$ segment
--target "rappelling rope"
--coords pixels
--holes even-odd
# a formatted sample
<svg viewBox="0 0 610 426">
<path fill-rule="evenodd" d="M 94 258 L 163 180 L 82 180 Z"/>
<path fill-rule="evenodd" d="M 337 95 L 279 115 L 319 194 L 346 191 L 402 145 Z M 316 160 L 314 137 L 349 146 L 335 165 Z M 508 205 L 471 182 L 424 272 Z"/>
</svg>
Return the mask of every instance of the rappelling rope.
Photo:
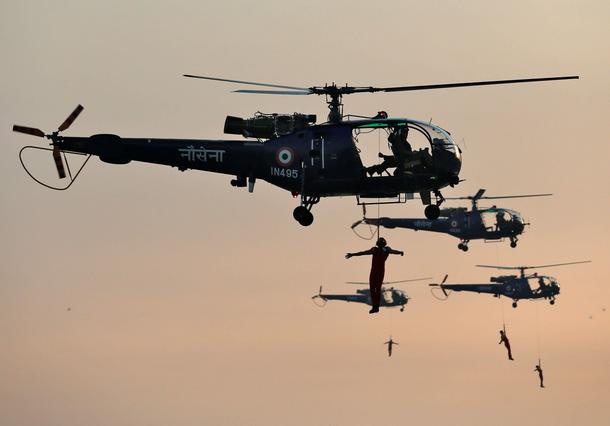
<svg viewBox="0 0 610 426">
<path fill-rule="evenodd" d="M 506 328 L 505 315 L 504 304 L 501 296 L 499 295 L 498 294 L 498 298 L 501 309 L 502 322 L 503 326 L 503 330 L 506 334 Z M 497 244 L 495 247 L 496 262 L 496 266 L 500 264 L 499 247 Z"/>
<path fill-rule="evenodd" d="M 539 313 L 539 304 L 536 304 L 536 326 L 537 340 L 537 344 L 538 364 L 541 368 L 541 340 Z"/>
<path fill-rule="evenodd" d="M 378 196 L 377 205 L 377 228 L 376 232 L 377 234 L 377 238 L 381 238 L 380 231 L 380 222 L 379 224 L 380 216 L 380 199 Z M 377 132 L 378 134 L 378 153 L 380 153 L 380 151 L 381 129 Z"/>
</svg>

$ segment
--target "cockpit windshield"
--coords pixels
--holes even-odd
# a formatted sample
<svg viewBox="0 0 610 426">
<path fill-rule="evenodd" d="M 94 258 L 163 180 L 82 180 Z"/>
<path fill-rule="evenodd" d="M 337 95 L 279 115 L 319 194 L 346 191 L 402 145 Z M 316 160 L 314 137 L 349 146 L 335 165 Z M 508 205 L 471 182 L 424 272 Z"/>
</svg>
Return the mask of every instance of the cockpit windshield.
<svg viewBox="0 0 610 426">
<path fill-rule="evenodd" d="M 485 225 L 486 229 L 497 231 L 514 228 L 514 227 L 523 222 L 523 220 L 518 212 L 511 210 L 502 208 L 498 208 L 494 207 L 480 210 L 483 222 Z"/>
<path fill-rule="evenodd" d="M 531 290 L 535 293 L 543 293 L 547 292 L 551 290 L 556 290 L 560 288 L 557 281 L 555 278 L 547 276 L 541 276 L 535 277 L 535 276 L 529 278 Z"/>
<path fill-rule="evenodd" d="M 421 127 L 427 131 L 431 137 L 431 141 L 433 149 L 442 149 L 450 151 L 456 154 L 457 150 L 455 143 L 448 132 L 441 128 L 428 123 L 416 122 L 414 120 L 413 124 Z"/>
</svg>

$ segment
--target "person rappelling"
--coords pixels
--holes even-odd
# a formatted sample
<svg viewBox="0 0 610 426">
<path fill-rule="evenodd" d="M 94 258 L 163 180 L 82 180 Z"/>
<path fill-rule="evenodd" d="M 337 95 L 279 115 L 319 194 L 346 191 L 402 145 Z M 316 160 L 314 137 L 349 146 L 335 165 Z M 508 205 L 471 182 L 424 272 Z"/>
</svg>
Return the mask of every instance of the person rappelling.
<svg viewBox="0 0 610 426">
<path fill-rule="evenodd" d="M 386 342 L 383 344 L 388 345 L 388 357 L 391 357 L 392 355 L 392 349 L 393 345 L 398 345 L 398 343 L 392 340 L 392 337 L 390 337 L 390 339 Z"/>
<path fill-rule="evenodd" d="M 539 377 L 540 385 L 541 389 L 545 387 L 543 383 L 544 378 L 543 377 L 543 371 L 541 367 L 541 362 L 539 361 L 538 365 L 535 366 L 535 368 L 534 372 L 537 372 Z"/>
<path fill-rule="evenodd" d="M 509 360 L 513 360 L 510 344 L 508 337 L 507 337 L 505 329 L 499 331 L 500 335 L 500 342 L 497 344 L 501 344 L 504 343 L 508 353 L 508 358 Z"/>
<path fill-rule="evenodd" d="M 387 246 L 386 240 L 381 236 L 377 241 L 376 246 L 372 247 L 371 249 L 359 252 L 346 254 L 346 259 L 356 256 L 372 255 L 372 261 L 369 279 L 371 303 L 372 307 L 369 313 L 375 313 L 379 311 L 381 295 L 381 289 L 385 272 L 385 262 L 390 254 L 394 254 L 403 256 L 405 252 L 401 251 L 395 250 Z"/>
</svg>

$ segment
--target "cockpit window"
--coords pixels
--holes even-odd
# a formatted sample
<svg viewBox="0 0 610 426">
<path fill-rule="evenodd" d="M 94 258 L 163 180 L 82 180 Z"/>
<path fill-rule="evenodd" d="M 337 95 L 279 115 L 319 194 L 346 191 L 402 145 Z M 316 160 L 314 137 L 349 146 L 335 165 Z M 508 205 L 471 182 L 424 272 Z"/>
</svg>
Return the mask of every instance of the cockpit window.
<svg viewBox="0 0 610 426">
<path fill-rule="evenodd" d="M 385 120 L 365 121 L 360 124 L 355 125 L 354 128 L 358 129 L 400 127 L 408 126 L 425 134 L 433 148 L 438 148 L 451 151 L 452 152 L 456 152 L 456 146 L 449 133 L 443 129 L 430 123 L 407 119 L 383 119 Z"/>
<path fill-rule="evenodd" d="M 557 280 L 552 277 L 544 276 L 537 276 L 539 277 L 534 276 L 529 278 L 531 288 L 534 293 L 542 293 L 548 289 L 558 288 Z"/>
</svg>

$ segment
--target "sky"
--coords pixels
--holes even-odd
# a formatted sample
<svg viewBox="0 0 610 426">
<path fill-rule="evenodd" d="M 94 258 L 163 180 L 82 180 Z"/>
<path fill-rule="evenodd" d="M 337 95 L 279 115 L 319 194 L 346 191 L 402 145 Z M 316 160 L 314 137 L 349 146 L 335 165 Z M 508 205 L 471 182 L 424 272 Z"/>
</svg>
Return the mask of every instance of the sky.
<svg viewBox="0 0 610 426">
<path fill-rule="evenodd" d="M 504 424 L 604 425 L 610 417 L 609 191 L 610 127 L 610 3 L 602 1 L 438 1 L 334 2 L 238 1 L 4 1 L 0 3 L 0 54 L 3 59 L 0 113 L 0 267 L 0 417 L 4 425 L 329 424 Z M 335 302 L 320 309 L 309 300 L 320 285 L 332 292 L 354 291 L 343 282 L 367 280 L 370 259 L 343 259 L 346 252 L 368 249 L 372 243 L 354 236 L 348 226 L 362 216 L 352 197 L 324 199 L 314 208 L 315 224 L 304 229 L 291 218 L 297 200 L 278 188 L 258 181 L 253 195 L 228 185 L 231 177 L 146 164 L 110 165 L 93 158 L 70 191 L 49 191 L 30 180 L 18 162 L 20 148 L 41 141 L 10 131 L 14 123 L 53 131 L 80 102 L 86 108 L 65 135 L 113 133 L 126 137 L 237 138 L 222 134 L 225 115 L 249 117 L 257 111 L 326 114 L 321 97 L 240 96 L 231 84 L 184 79 L 186 73 L 309 87 L 329 83 L 386 86 L 579 74 L 579 80 L 535 84 L 352 96 L 344 99 L 346 113 L 373 115 L 382 108 L 392 116 L 429 120 L 450 131 L 463 150 L 462 182 L 445 196 L 469 195 L 484 187 L 490 195 L 553 192 L 550 198 L 505 200 L 497 205 L 518 209 L 531 224 L 514 250 L 505 243 L 472 242 L 466 254 L 450 236 L 400 230 L 381 230 L 391 246 L 407 254 L 387 261 L 387 280 L 432 276 L 436 282 L 448 273 L 452 282 L 486 282 L 493 273 L 474 264 L 534 265 L 591 259 L 593 263 L 544 270 L 562 283 L 557 304 L 523 301 L 513 310 L 509 301 L 476 294 L 454 294 L 444 303 L 433 298 L 425 282 L 402 285 L 411 298 L 404 312 L 385 310 L 371 317 L 366 306 Z M 55 180 L 52 160 L 47 153 L 27 152 L 26 162 L 38 177 Z M 417 217 L 423 208 L 417 201 L 381 208 L 381 215 Z M 497 332 L 505 322 L 516 361 L 508 362 Z M 547 389 L 540 390 L 533 368 L 541 356 Z M 361 145 L 365 159 L 377 155 L 376 137 Z M 383 344 L 390 335 L 400 344 L 389 359 Z"/>
</svg>

